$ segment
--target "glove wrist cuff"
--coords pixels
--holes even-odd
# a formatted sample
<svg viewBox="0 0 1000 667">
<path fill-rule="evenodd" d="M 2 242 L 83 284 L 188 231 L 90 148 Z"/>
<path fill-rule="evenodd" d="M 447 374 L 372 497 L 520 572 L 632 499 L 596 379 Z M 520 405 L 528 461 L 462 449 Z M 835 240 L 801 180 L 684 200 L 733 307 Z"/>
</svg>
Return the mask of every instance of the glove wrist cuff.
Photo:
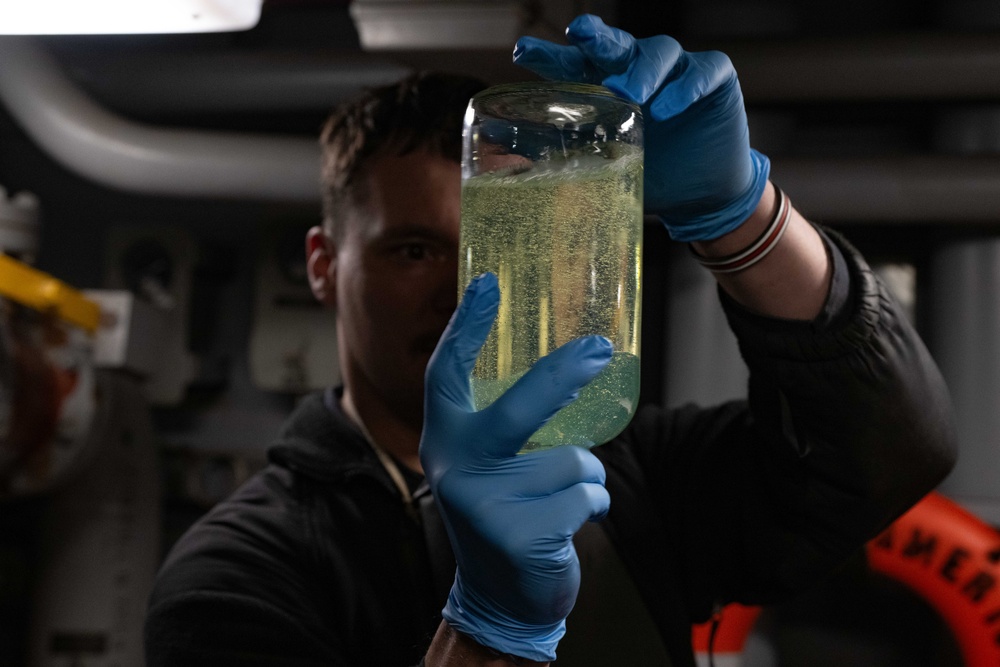
<svg viewBox="0 0 1000 667">
<path fill-rule="evenodd" d="M 734 230 L 750 218 L 761 199 L 767 184 L 770 167 L 769 158 L 751 148 L 750 157 L 752 176 L 750 182 L 744 192 L 722 209 L 693 218 L 687 218 L 675 225 L 666 215 L 661 217 L 672 239 L 681 242 L 706 241 L 718 238 Z"/>
<path fill-rule="evenodd" d="M 502 616 L 496 613 L 477 613 L 476 605 L 463 602 L 453 587 L 442 613 L 443 618 L 454 629 L 468 636 L 491 652 L 495 652 L 497 656 L 526 659 L 538 662 L 550 662 L 556 660 L 556 647 L 566 631 L 565 620 L 549 625 L 535 625 L 525 624 Z"/>
</svg>

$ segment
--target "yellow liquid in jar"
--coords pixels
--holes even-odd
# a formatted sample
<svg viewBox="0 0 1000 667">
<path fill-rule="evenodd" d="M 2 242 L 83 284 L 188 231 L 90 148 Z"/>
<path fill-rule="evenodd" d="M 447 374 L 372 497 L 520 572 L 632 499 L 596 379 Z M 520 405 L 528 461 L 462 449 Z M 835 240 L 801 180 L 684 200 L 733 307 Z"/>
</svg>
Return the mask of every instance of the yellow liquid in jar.
<svg viewBox="0 0 1000 667">
<path fill-rule="evenodd" d="M 642 195 L 642 151 L 625 147 L 616 161 L 596 156 L 575 159 L 571 167 L 539 164 L 528 172 L 513 174 L 482 174 L 463 181 L 459 285 L 464 286 L 475 276 L 488 271 L 497 274 L 502 295 L 498 316 L 473 370 L 472 389 L 477 410 L 489 405 L 539 358 L 578 336 L 597 334 L 610 338 L 615 350 L 611 364 L 580 392 L 579 399 L 562 410 L 528 440 L 525 451 L 567 444 L 591 446 L 605 442 L 619 433 L 632 417 L 638 402 L 641 307 Z"/>
</svg>

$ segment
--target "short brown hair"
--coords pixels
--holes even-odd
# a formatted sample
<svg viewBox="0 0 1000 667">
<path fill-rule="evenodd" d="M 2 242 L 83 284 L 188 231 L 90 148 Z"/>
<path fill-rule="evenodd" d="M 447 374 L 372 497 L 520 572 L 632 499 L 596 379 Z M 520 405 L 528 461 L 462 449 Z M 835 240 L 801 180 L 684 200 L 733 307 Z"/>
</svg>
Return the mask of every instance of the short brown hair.
<svg viewBox="0 0 1000 667">
<path fill-rule="evenodd" d="M 334 239 L 341 238 L 344 216 L 358 203 L 364 200 L 365 193 L 359 189 L 359 175 L 371 159 L 383 155 L 405 155 L 417 150 L 425 150 L 458 162 L 461 157 L 461 134 L 464 115 L 469 99 L 487 85 L 474 77 L 440 73 L 418 72 L 394 84 L 370 89 L 359 96 L 336 107 L 325 123 L 320 136 L 322 152 L 323 226 Z"/>
</svg>

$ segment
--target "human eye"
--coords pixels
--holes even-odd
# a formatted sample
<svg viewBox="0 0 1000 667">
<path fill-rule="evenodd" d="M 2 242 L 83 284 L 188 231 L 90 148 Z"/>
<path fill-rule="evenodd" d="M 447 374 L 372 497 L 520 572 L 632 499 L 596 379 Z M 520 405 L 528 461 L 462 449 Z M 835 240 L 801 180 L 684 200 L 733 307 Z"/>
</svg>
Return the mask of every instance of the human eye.
<svg viewBox="0 0 1000 667">
<path fill-rule="evenodd" d="M 395 249 L 395 254 L 401 259 L 406 261 L 417 262 L 429 259 L 431 252 L 426 243 L 416 242 L 406 242 L 398 245 Z"/>
<path fill-rule="evenodd" d="M 455 252 L 454 248 L 442 239 L 424 234 L 399 234 L 383 239 L 377 246 L 385 259 L 402 266 L 419 267 L 448 260 Z"/>
</svg>

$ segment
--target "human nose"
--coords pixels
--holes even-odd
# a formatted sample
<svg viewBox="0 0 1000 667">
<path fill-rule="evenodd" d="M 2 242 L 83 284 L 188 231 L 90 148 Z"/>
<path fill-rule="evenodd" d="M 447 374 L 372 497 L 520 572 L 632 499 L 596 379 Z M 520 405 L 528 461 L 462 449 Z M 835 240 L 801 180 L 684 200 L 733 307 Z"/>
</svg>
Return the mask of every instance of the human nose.
<svg viewBox="0 0 1000 667">
<path fill-rule="evenodd" d="M 458 290 L 458 267 L 457 258 L 444 263 L 438 274 L 438 279 L 433 296 L 432 307 L 438 312 L 449 315 L 453 312 L 458 302 L 457 294 Z"/>
</svg>

